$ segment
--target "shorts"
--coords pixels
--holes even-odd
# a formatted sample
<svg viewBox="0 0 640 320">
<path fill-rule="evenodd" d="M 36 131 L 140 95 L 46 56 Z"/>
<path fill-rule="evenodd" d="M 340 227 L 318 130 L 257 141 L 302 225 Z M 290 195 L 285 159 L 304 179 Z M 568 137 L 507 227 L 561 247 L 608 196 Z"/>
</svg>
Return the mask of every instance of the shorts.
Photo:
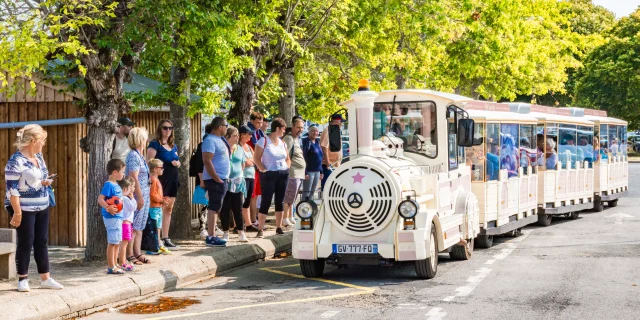
<svg viewBox="0 0 640 320">
<path fill-rule="evenodd" d="M 149 218 L 155 220 L 158 228 L 161 228 L 162 224 L 163 215 L 162 210 L 160 207 L 151 207 L 149 210 Z"/>
<path fill-rule="evenodd" d="M 122 240 L 123 233 L 122 229 L 123 219 L 119 218 L 104 218 L 103 216 L 103 221 L 105 225 L 107 233 L 107 240 L 109 244 L 119 244 Z"/>
<path fill-rule="evenodd" d="M 289 178 L 284 199 L 284 203 L 291 204 L 293 204 L 295 200 L 298 193 L 299 188 L 301 184 L 302 179 L 295 179 Z"/>
<path fill-rule="evenodd" d="M 123 223 L 122 226 L 122 241 L 130 241 L 132 238 L 132 224 L 130 223 Z"/>
<path fill-rule="evenodd" d="M 159 181 L 160 181 L 163 189 L 163 196 L 166 197 L 173 197 L 173 198 L 177 197 L 178 190 L 180 186 L 178 175 L 178 168 L 170 164 L 164 167 L 164 171 L 162 175 L 158 177 Z"/>
<path fill-rule="evenodd" d="M 209 180 L 204 180 L 205 186 L 209 196 L 209 200 L 208 209 L 215 212 L 219 213 L 222 207 L 222 203 L 227 191 L 228 187 L 226 180 L 223 180 L 223 183 L 219 183 L 211 179 Z"/>
</svg>

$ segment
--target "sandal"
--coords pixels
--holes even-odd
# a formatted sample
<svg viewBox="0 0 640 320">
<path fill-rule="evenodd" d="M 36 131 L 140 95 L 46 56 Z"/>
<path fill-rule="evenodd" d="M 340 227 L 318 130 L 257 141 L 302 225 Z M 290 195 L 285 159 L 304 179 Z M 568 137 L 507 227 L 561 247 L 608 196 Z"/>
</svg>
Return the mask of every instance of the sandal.
<svg viewBox="0 0 640 320">
<path fill-rule="evenodd" d="M 151 263 L 151 262 L 148 258 L 144 257 L 142 254 L 137 256 L 134 258 L 141 262 L 145 264 Z"/>
<path fill-rule="evenodd" d="M 112 268 L 107 268 L 107 274 L 125 274 L 125 271 L 116 267 Z"/>
<path fill-rule="evenodd" d="M 126 263 L 125 263 L 121 265 L 122 269 L 122 270 L 127 271 L 133 271 L 134 269 L 134 267 L 133 266 Z"/>
<path fill-rule="evenodd" d="M 141 265 L 144 263 L 140 261 L 134 256 L 131 256 L 126 259 L 131 263 L 135 265 Z"/>
</svg>

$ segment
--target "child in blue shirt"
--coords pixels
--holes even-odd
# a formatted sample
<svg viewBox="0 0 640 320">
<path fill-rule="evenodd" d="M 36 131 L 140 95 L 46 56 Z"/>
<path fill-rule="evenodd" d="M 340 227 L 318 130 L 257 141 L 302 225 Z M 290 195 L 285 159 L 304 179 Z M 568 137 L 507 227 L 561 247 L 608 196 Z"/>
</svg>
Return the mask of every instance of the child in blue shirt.
<svg viewBox="0 0 640 320">
<path fill-rule="evenodd" d="M 123 219 L 121 211 L 122 209 L 122 190 L 117 181 L 124 179 L 125 163 L 119 159 L 111 159 L 107 165 L 107 171 L 109 175 L 109 180 L 105 183 L 101 192 L 98 198 L 98 203 L 102 208 L 102 214 L 107 233 L 108 247 L 107 245 L 108 274 L 122 274 L 125 272 L 116 266 L 116 262 L 118 255 L 120 243 L 122 239 L 122 227 Z"/>
</svg>

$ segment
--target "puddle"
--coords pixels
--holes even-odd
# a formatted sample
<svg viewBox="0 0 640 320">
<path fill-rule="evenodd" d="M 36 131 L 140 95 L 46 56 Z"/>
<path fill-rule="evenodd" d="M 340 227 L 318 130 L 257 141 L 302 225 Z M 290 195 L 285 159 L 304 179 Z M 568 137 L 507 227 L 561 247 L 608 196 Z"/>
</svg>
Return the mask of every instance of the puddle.
<svg viewBox="0 0 640 320">
<path fill-rule="evenodd" d="M 164 312 L 169 311 L 184 309 L 189 306 L 202 303 L 198 300 L 187 298 L 160 297 L 155 303 L 144 303 L 134 304 L 119 311 L 127 314 L 151 314 Z"/>
</svg>

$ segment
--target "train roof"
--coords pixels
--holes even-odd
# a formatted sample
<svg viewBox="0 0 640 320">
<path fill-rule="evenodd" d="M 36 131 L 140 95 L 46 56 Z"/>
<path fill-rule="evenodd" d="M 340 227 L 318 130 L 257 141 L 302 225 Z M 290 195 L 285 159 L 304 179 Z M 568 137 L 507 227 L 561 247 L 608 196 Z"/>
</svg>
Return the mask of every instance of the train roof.
<svg viewBox="0 0 640 320">
<path fill-rule="evenodd" d="M 437 102 L 449 103 L 453 103 L 466 101 L 470 101 L 474 100 L 471 98 L 455 94 L 435 91 L 422 89 L 401 89 L 397 90 L 387 90 L 381 91 L 375 101 L 376 103 L 385 102 L 393 103 L 395 97 L 395 102 L 412 101 L 418 101 L 433 100 Z"/>
<path fill-rule="evenodd" d="M 474 100 L 466 102 L 460 103 L 457 105 L 468 112 L 470 117 L 475 120 L 481 120 L 487 122 L 499 122 L 522 123 L 529 123 L 534 124 L 538 122 L 537 118 L 527 115 L 518 114 L 511 112 L 509 104 Z"/>
<path fill-rule="evenodd" d="M 509 103 L 512 112 L 529 115 L 543 121 L 560 123 L 582 125 L 593 126 L 594 123 L 585 118 L 572 116 L 571 111 L 564 108 L 557 108 L 544 106 L 525 103 Z"/>
<path fill-rule="evenodd" d="M 621 119 L 614 118 L 612 117 L 608 117 L 607 112 L 603 110 L 599 110 L 583 108 L 573 107 L 568 107 L 566 108 L 562 108 L 570 111 L 572 116 L 577 117 L 583 117 L 583 118 L 593 122 L 597 122 L 599 124 L 605 124 L 626 125 L 629 123 Z"/>
</svg>

